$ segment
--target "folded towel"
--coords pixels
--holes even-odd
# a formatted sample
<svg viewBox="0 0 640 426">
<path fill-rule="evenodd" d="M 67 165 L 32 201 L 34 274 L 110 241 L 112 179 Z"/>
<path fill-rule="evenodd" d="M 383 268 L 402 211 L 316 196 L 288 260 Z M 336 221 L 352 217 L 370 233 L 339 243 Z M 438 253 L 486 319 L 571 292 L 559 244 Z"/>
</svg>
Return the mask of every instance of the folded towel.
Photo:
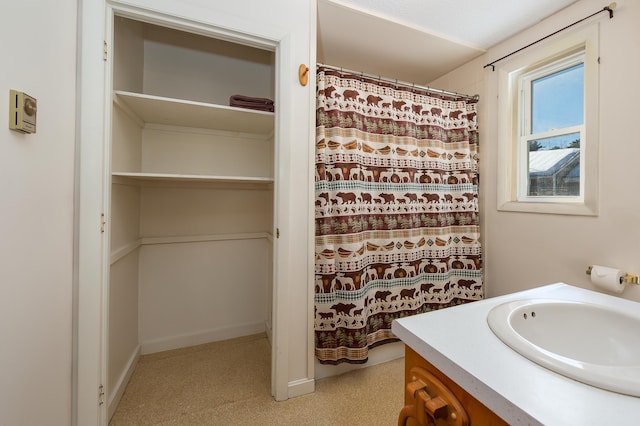
<svg viewBox="0 0 640 426">
<path fill-rule="evenodd" d="M 265 111 L 274 112 L 274 101 L 267 98 L 251 97 L 240 95 L 232 95 L 230 98 L 230 106 Z"/>
</svg>

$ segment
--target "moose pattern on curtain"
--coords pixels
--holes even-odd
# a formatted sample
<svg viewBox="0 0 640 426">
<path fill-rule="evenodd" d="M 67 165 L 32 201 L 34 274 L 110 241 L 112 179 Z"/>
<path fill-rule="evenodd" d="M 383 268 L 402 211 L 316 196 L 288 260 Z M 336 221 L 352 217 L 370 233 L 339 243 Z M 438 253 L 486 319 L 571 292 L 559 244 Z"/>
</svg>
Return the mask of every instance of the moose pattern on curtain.
<svg viewBox="0 0 640 426">
<path fill-rule="evenodd" d="M 398 340 L 390 330 L 394 319 L 483 298 L 482 265 L 478 212 L 478 135 L 476 102 L 434 95 L 430 92 L 395 85 L 320 66 L 317 73 L 317 103 L 315 201 L 315 353 L 321 364 L 366 363 L 369 349 L 382 344 Z"/>
</svg>

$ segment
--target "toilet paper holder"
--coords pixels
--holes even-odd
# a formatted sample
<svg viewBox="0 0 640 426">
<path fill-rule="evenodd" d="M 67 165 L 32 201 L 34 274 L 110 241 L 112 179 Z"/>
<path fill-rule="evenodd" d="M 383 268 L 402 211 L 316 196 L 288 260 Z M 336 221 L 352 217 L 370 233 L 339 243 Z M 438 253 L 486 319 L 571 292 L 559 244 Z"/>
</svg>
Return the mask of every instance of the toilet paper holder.
<svg viewBox="0 0 640 426">
<path fill-rule="evenodd" d="M 621 283 L 632 284 L 636 284 L 636 285 L 640 284 L 640 280 L 638 275 L 629 273 L 625 273 L 624 275 L 620 277 L 620 281 Z M 588 266 L 586 273 L 587 275 L 591 275 L 592 270 L 594 266 Z"/>
</svg>

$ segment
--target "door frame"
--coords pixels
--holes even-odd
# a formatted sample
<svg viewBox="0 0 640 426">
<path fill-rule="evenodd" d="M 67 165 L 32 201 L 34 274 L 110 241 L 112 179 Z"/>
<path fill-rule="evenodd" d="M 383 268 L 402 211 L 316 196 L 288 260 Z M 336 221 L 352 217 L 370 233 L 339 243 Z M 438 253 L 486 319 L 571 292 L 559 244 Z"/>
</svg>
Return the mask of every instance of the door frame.
<svg viewBox="0 0 640 426">
<path fill-rule="evenodd" d="M 292 44 L 290 35 L 274 30 L 265 35 L 247 34 L 216 25 L 174 16 L 117 2 L 79 0 L 78 23 L 78 56 L 76 172 L 75 184 L 76 188 L 75 251 L 74 256 L 73 369 L 72 422 L 76 425 L 106 425 L 108 421 L 108 404 L 106 391 L 108 348 L 109 232 L 108 213 L 110 209 L 110 160 L 113 21 L 116 15 L 263 49 L 275 52 L 275 102 L 279 105 L 275 117 L 274 148 L 274 180 L 273 273 L 271 385 L 272 394 L 277 401 L 289 398 L 288 367 L 289 344 L 287 300 L 289 288 L 286 256 L 278 256 L 279 251 L 285 253 L 287 249 L 286 239 L 277 238 L 278 218 L 286 222 L 286 205 L 280 196 L 280 182 L 287 177 L 280 164 L 281 146 L 292 139 L 281 111 L 290 109 L 282 82 L 291 77 L 286 65 L 292 62 Z"/>
</svg>

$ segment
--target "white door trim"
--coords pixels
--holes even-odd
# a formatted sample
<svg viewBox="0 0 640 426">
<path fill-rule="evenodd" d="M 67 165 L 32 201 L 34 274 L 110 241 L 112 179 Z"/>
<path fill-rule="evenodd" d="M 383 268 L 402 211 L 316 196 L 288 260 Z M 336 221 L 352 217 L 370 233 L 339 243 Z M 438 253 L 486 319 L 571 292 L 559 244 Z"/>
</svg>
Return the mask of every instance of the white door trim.
<svg viewBox="0 0 640 426">
<path fill-rule="evenodd" d="M 104 125 L 106 67 L 103 59 L 105 10 L 104 3 L 79 0 L 78 21 L 77 112 L 76 129 L 77 133 L 76 146 L 75 205 L 77 209 L 75 219 L 73 321 L 73 403 L 72 423 L 76 425 L 105 424 L 106 415 L 104 395 L 100 396 L 100 386 L 106 382 L 106 371 L 103 350 L 104 345 L 103 322 L 105 300 L 104 267 L 105 239 L 101 230 L 104 207 L 103 191 L 104 187 Z"/>
</svg>

